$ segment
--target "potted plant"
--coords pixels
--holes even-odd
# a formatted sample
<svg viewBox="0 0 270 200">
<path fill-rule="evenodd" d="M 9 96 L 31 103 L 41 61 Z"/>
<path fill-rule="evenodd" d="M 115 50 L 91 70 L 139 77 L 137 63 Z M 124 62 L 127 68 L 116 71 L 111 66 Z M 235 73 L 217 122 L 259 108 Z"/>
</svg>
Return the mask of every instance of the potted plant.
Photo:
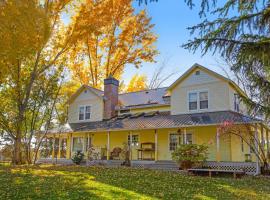
<svg viewBox="0 0 270 200">
<path fill-rule="evenodd" d="M 172 151 L 172 159 L 179 163 L 181 169 L 185 169 L 184 170 L 195 167 L 199 167 L 207 158 L 207 156 L 208 146 L 204 145 L 190 144 L 182 144 L 184 145 L 180 145 L 173 153 Z"/>
</svg>

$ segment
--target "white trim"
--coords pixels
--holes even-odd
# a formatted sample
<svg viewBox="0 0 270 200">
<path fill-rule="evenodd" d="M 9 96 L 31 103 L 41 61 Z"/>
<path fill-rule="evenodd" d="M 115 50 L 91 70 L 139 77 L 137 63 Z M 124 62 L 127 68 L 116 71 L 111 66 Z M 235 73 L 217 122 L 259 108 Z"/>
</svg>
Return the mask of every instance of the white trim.
<svg viewBox="0 0 270 200">
<path fill-rule="evenodd" d="M 209 110 L 210 104 L 210 94 L 209 89 L 201 89 L 197 90 L 191 90 L 187 91 L 187 111 L 190 112 L 204 112 Z M 208 108 L 204 109 L 201 109 L 200 106 L 200 93 L 202 92 L 207 92 L 208 96 Z M 197 95 L 197 109 L 191 110 L 189 108 L 189 94 L 191 94 L 192 93 L 196 93 Z"/>
<path fill-rule="evenodd" d="M 88 104 L 83 104 L 85 105 L 78 105 L 78 120 L 79 122 L 90 121 L 91 119 L 91 113 L 92 105 Z M 86 113 L 86 107 L 89 106 L 90 108 L 90 118 L 89 119 L 85 119 Z M 84 115 L 83 120 L 80 120 L 80 108 L 83 107 L 84 107 Z"/>
</svg>

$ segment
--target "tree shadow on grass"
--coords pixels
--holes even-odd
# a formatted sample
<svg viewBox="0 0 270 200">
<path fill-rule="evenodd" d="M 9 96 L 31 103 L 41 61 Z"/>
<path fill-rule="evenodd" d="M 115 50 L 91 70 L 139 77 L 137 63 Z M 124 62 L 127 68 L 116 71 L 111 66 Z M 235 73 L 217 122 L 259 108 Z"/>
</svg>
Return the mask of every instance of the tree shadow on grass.
<svg viewBox="0 0 270 200">
<path fill-rule="evenodd" d="M 43 166 L 41 167 L 32 167 L 29 172 L 25 174 L 26 169 L 13 169 L 8 173 L 13 174 L 21 179 L 8 178 L 13 180 L 6 186 L 10 188 L 14 187 L 18 190 L 27 192 L 24 194 L 19 194 L 24 198 L 30 197 L 31 198 L 37 197 L 49 199 L 270 199 L 270 193 L 269 189 L 270 179 L 244 178 L 239 180 L 235 180 L 230 178 L 214 178 L 187 176 L 172 172 L 167 172 L 126 168 L 83 167 L 71 166 Z M 2 179 L 3 173 L 0 169 L 0 178 Z M 35 194 L 25 195 L 31 191 Z M 28 182 L 30 186 L 25 186 Z"/>
<path fill-rule="evenodd" d="M 262 178 L 246 177 L 241 179 L 223 178 L 213 178 L 203 177 L 187 176 L 173 172 L 167 172 L 126 168 L 114 168 L 92 167 L 60 167 L 53 167 L 52 170 L 56 170 L 70 172 L 76 172 L 85 173 L 94 177 L 95 181 L 134 192 L 138 194 L 144 194 L 150 197 L 164 199 L 220 199 L 270 199 L 270 189 L 269 191 L 270 180 L 266 178 Z"/>
<path fill-rule="evenodd" d="M 143 196 L 138 194 L 98 182 L 93 179 L 95 178 L 89 175 L 89 174 L 77 172 L 69 172 L 53 170 L 44 169 L 35 167 L 6 167 L 4 168 L 0 166 L 0 199 L 115 199 L 118 197 L 124 197 L 121 199 L 126 199 L 143 198 Z"/>
</svg>

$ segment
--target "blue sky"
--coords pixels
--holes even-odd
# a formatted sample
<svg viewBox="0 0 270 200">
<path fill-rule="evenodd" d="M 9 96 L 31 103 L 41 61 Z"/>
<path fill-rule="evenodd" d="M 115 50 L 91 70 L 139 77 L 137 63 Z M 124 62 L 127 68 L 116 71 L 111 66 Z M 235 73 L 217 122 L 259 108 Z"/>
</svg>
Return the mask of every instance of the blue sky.
<svg viewBox="0 0 270 200">
<path fill-rule="evenodd" d="M 157 63 L 144 63 L 140 69 L 136 69 L 132 66 L 127 67 L 123 76 L 126 84 L 134 73 L 145 74 L 150 77 L 155 69 L 159 66 L 162 61 L 166 60 L 167 67 L 165 73 L 177 72 L 177 74 L 169 79 L 163 86 L 168 86 L 190 67 L 195 63 L 201 64 L 219 73 L 224 74 L 218 63 L 220 59 L 217 55 L 213 56 L 211 54 L 201 57 L 201 53 L 199 51 L 194 54 L 182 48 L 181 45 L 188 41 L 192 37 L 187 29 L 190 26 L 195 25 L 201 21 L 198 14 L 198 8 L 190 10 L 183 0 L 168 0 L 170 1 L 160 0 L 158 3 L 151 3 L 147 5 L 140 6 L 136 3 L 133 5 L 138 9 L 146 9 L 150 17 L 152 17 L 152 22 L 155 26 L 154 31 L 158 38 L 156 45 L 160 53 L 156 58 Z"/>
</svg>

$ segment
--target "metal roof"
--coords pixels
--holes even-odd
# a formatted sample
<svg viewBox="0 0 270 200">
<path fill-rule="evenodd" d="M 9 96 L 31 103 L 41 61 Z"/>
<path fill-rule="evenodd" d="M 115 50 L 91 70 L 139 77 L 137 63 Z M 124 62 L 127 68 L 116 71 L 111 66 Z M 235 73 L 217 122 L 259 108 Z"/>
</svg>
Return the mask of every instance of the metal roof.
<svg viewBox="0 0 270 200">
<path fill-rule="evenodd" d="M 176 128 L 192 126 L 196 126 L 217 125 L 224 123 L 225 121 L 229 122 L 233 122 L 235 124 L 242 124 L 257 123 L 262 122 L 258 119 L 254 118 L 238 113 L 231 111 L 218 111 L 216 112 L 198 113 L 188 114 L 172 115 L 168 112 L 162 112 L 155 115 L 150 116 L 140 115 L 134 118 L 129 115 L 127 117 L 121 118 L 117 117 L 110 120 L 104 121 L 95 122 L 75 123 L 70 124 L 70 131 L 76 132 L 87 131 L 91 132 L 104 131 L 130 130 L 154 129 L 165 128 Z"/>
<path fill-rule="evenodd" d="M 132 107 L 146 105 L 167 105 L 168 103 L 169 102 L 165 102 L 163 97 L 167 92 L 167 87 L 163 87 L 165 88 L 161 88 L 146 90 L 135 92 L 134 92 L 119 94 L 119 101 L 121 106 L 128 107 Z"/>
</svg>

